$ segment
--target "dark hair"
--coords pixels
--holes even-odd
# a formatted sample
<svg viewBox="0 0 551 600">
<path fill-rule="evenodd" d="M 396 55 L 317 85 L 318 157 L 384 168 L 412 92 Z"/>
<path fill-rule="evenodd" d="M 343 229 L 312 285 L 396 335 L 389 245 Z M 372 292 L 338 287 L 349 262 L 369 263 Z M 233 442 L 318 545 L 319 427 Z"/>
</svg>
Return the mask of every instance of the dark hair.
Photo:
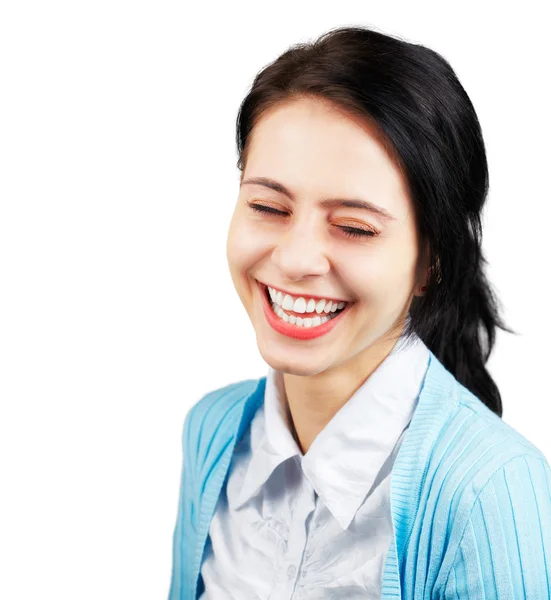
<svg viewBox="0 0 551 600">
<path fill-rule="evenodd" d="M 481 215 L 489 187 L 488 168 L 481 128 L 472 103 L 449 63 L 434 50 L 364 27 L 354 26 L 331 29 L 312 42 L 295 44 L 257 74 L 249 91 L 240 106 L 237 118 L 238 167 L 242 177 L 246 163 L 249 137 L 255 125 L 265 111 L 280 103 L 302 98 L 324 99 L 374 124 L 383 144 L 403 173 L 414 208 L 420 238 L 427 242 L 430 253 L 430 271 L 426 295 L 413 297 L 403 334 L 410 341 L 415 332 L 456 379 L 501 418 L 503 410 L 499 390 L 485 366 L 495 342 L 496 327 L 514 334 L 500 319 L 497 299 L 484 273 Z"/>
</svg>

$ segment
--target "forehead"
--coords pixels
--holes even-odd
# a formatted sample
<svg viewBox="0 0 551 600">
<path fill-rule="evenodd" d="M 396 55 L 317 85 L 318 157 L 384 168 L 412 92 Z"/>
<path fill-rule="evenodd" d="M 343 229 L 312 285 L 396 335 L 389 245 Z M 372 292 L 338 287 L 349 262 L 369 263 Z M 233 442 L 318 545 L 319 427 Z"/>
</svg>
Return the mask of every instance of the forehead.
<svg viewBox="0 0 551 600">
<path fill-rule="evenodd" d="M 316 197 L 337 196 L 366 197 L 385 206 L 392 214 L 405 215 L 410 209 L 405 179 L 398 166 L 389 154 L 375 125 L 370 122 L 350 114 L 328 102 L 310 99 L 301 99 L 287 102 L 276 106 L 264 113 L 251 132 L 244 177 L 268 177 L 279 181 L 299 195 L 304 194 Z"/>
</svg>

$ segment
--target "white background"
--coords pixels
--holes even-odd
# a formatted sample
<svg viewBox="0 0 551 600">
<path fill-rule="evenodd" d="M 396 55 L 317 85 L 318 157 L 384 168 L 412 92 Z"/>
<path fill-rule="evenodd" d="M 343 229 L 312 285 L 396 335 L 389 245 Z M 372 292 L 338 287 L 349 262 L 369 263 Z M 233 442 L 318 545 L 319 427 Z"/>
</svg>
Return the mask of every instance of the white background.
<svg viewBox="0 0 551 600">
<path fill-rule="evenodd" d="M 226 234 L 238 191 L 235 139 L 236 112 L 256 73 L 293 43 L 313 38 L 335 26 L 364 24 L 433 48 L 449 60 L 473 102 L 483 128 L 489 161 L 491 189 L 485 214 L 484 248 L 490 279 L 503 306 L 504 319 L 520 336 L 500 332 L 488 366 L 503 396 L 504 419 L 551 458 L 548 420 L 550 415 L 550 192 L 549 41 L 543 3 L 526 1 L 517 6 L 496 2 L 335 2 L 222 2 L 197 5 L 184 2 L 100 0 L 75 2 L 8 0 L 0 7 L 0 485 L 0 598 L 7 600 L 55 599 L 60 600 L 147 600 L 167 598 L 181 464 L 181 432 L 186 413 L 206 392 L 238 380 L 263 376 L 267 368 L 257 350 L 254 331 L 232 285 L 225 257 Z"/>
</svg>

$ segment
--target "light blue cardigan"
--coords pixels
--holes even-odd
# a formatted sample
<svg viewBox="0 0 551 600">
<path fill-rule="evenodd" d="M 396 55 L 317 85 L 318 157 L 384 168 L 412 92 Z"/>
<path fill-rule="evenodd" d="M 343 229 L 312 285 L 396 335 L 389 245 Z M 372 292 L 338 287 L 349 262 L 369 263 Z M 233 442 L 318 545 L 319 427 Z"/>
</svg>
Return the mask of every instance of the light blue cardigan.
<svg viewBox="0 0 551 600">
<path fill-rule="evenodd" d="M 543 453 L 491 411 L 453 376 L 431 352 L 427 371 L 414 415 L 395 461 L 391 475 L 391 510 L 395 535 L 386 558 L 382 584 L 382 599 L 449 599 L 550 600 L 551 593 L 551 469 Z M 183 464 L 177 520 L 173 538 L 173 561 L 169 600 L 195 600 L 205 589 L 200 572 L 203 552 L 218 498 L 226 479 L 234 447 L 245 431 L 263 400 L 266 377 L 231 384 L 204 395 L 186 415 L 183 432 Z"/>
</svg>

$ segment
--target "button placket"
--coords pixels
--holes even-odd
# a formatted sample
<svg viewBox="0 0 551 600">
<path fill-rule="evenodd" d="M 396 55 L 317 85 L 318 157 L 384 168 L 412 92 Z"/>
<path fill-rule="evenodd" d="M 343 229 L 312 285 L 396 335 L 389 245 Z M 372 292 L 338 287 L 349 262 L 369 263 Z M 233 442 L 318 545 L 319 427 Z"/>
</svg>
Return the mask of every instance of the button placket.
<svg viewBox="0 0 551 600">
<path fill-rule="evenodd" d="M 300 578 L 304 575 L 304 571 L 300 568 L 304 559 L 304 552 L 308 539 L 308 517 L 315 509 L 316 504 L 314 490 L 307 482 L 303 482 L 296 504 L 292 509 L 291 513 L 293 517 L 289 525 L 281 523 L 286 530 L 287 544 L 280 575 L 270 597 L 271 600 L 297 600 L 303 597 L 304 592 Z"/>
</svg>

